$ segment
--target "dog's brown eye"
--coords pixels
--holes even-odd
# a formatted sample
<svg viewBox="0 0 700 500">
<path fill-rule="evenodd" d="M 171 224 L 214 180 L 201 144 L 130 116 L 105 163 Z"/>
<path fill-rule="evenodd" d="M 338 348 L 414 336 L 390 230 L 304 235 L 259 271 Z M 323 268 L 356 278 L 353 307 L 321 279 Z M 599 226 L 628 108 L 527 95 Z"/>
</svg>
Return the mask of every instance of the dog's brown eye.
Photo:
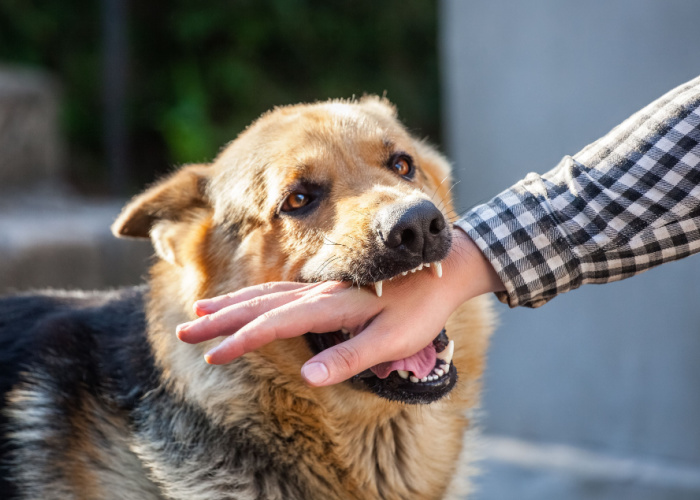
<svg viewBox="0 0 700 500">
<path fill-rule="evenodd" d="M 411 160 L 407 157 L 402 155 L 394 159 L 392 163 L 392 168 L 395 173 L 403 177 L 410 178 L 413 173 L 413 166 Z"/>
<path fill-rule="evenodd" d="M 281 208 L 281 211 L 286 212 L 290 212 L 301 208 L 307 205 L 311 201 L 311 197 L 306 194 L 297 192 L 289 195 L 285 200 Z"/>
</svg>

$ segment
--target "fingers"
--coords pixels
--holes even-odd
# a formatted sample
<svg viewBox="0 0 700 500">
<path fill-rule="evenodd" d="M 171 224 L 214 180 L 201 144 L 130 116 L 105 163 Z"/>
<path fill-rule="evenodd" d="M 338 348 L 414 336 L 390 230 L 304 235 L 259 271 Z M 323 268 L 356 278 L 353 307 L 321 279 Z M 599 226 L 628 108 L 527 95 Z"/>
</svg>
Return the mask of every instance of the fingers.
<svg viewBox="0 0 700 500">
<path fill-rule="evenodd" d="M 241 293 L 216 297 L 216 311 L 192 321 L 177 326 L 176 333 L 179 339 L 190 344 L 194 344 L 225 335 L 230 335 L 262 314 L 298 299 L 311 285 L 306 285 L 302 287 L 286 286 L 292 283 L 279 283 L 280 287 L 266 287 L 277 292 L 271 293 L 260 287 L 244 288 Z M 225 303 L 230 305 L 224 306 Z"/>
<path fill-rule="evenodd" d="M 406 342 L 406 337 L 403 333 L 396 330 L 387 330 L 380 325 L 370 324 L 362 333 L 342 343 L 321 352 L 308 361 L 302 368 L 301 373 L 307 383 L 313 386 L 324 386 L 339 383 L 373 366 L 391 359 L 401 359 L 422 349 L 428 343 L 422 344 L 419 340 L 416 346 L 410 347 Z"/>
<path fill-rule="evenodd" d="M 197 315 L 200 316 L 216 312 L 226 307 L 253 299 L 260 296 L 272 293 L 278 293 L 287 291 L 308 289 L 316 284 L 292 282 L 271 282 L 245 288 L 235 292 L 220 296 L 196 301 L 193 306 Z"/>
<path fill-rule="evenodd" d="M 205 355 L 206 361 L 211 364 L 225 364 L 246 353 L 259 348 L 275 340 L 299 336 L 309 332 L 323 332 L 339 330 L 346 323 L 354 323 L 358 318 L 348 318 L 347 314 L 357 315 L 356 311 L 362 311 L 361 316 L 371 311 L 363 305 L 371 295 L 365 291 L 347 289 L 347 287 L 330 289 L 318 289 L 316 293 L 306 293 L 296 300 L 286 303 L 259 316 L 242 327 L 233 335 L 225 340 L 218 346 Z"/>
</svg>

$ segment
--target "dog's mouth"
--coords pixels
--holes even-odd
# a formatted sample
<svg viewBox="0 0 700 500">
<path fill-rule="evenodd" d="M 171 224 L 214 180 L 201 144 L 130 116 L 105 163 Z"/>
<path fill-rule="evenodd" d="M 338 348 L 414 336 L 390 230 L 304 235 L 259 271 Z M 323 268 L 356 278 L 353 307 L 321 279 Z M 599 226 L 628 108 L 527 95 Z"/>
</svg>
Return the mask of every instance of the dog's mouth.
<svg viewBox="0 0 700 500">
<path fill-rule="evenodd" d="M 379 396 L 390 400 L 413 404 L 427 404 L 437 401 L 449 393 L 457 382 L 457 372 L 452 362 L 455 342 L 449 339 L 444 328 L 431 343 L 417 353 L 407 358 L 376 365 L 349 379 L 351 384 L 364 387 Z M 353 335 L 346 330 L 320 334 L 308 333 L 304 336 L 315 354 L 350 339 Z"/>
<path fill-rule="evenodd" d="M 418 352 L 406 358 L 376 365 L 353 377 L 349 381 L 352 385 L 366 389 L 385 399 L 413 404 L 429 404 L 446 396 L 455 386 L 457 379 L 457 371 L 452 362 L 455 342 L 448 339 L 444 328 L 433 341 Z M 443 277 L 442 261 L 423 262 L 412 268 L 407 266 L 408 262 L 383 261 L 371 271 L 350 277 L 352 281 L 362 286 L 373 287 L 377 296 L 382 297 L 383 282 L 401 278 L 417 271 L 432 272 L 438 278 Z M 307 333 L 305 337 L 313 353 L 316 354 L 350 339 L 355 335 L 345 330 L 325 333 Z M 344 281 L 344 275 L 339 273 L 322 278 Z M 308 281 L 320 281 L 319 277 Z"/>
<path fill-rule="evenodd" d="M 423 270 L 423 268 L 430 268 L 432 263 L 432 268 L 437 277 L 441 278 L 443 273 L 442 269 L 442 265 L 441 261 L 436 261 L 431 263 L 421 263 L 416 267 L 412 269 L 393 275 L 388 278 L 388 281 L 390 281 L 401 276 L 405 276 L 410 273 L 414 273 Z M 375 292 L 379 298 L 382 296 L 383 288 L 383 282 L 386 280 L 377 280 L 372 283 L 374 287 Z"/>
</svg>

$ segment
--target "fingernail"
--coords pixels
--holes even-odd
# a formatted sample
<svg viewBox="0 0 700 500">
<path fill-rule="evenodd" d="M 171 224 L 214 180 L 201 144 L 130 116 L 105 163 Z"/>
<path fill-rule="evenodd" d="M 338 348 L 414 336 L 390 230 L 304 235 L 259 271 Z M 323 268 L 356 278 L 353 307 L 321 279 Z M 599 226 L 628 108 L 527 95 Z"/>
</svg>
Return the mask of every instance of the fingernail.
<svg viewBox="0 0 700 500">
<path fill-rule="evenodd" d="M 209 364 L 213 364 L 211 359 L 212 357 L 212 356 L 216 350 L 217 349 L 212 349 L 211 351 L 207 352 L 204 356 L 205 361 Z"/>
<path fill-rule="evenodd" d="M 312 363 L 306 364 L 302 367 L 301 372 L 303 377 L 309 382 L 313 384 L 320 384 L 329 378 L 329 373 L 327 368 L 324 363 L 318 362 L 314 362 Z"/>
<path fill-rule="evenodd" d="M 176 327 L 176 334 L 179 338 L 181 333 L 188 329 L 191 325 L 193 323 L 191 320 L 190 322 L 186 322 L 178 325 Z"/>
<path fill-rule="evenodd" d="M 209 313 L 210 312 L 208 308 L 210 304 L 209 300 L 204 299 L 203 300 L 199 300 L 194 303 L 193 305 L 193 309 L 198 316 L 201 316 Z"/>
<path fill-rule="evenodd" d="M 209 304 L 210 304 L 211 300 L 207 299 L 201 299 L 194 302 L 193 307 L 196 309 L 206 309 Z"/>
</svg>

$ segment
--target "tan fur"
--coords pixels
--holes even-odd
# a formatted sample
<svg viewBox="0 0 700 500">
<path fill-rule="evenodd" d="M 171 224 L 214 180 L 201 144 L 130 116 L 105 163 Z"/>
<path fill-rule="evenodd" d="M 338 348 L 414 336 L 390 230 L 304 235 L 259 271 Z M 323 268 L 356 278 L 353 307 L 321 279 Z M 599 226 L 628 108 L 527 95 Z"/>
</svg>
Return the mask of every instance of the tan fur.
<svg viewBox="0 0 700 500">
<path fill-rule="evenodd" d="M 306 387 L 300 376 L 300 367 L 312 355 L 303 338 L 277 341 L 226 366 L 207 366 L 201 357 L 217 340 L 194 346 L 177 341 L 174 326 L 194 318 L 191 305 L 196 299 L 218 295 L 262 282 L 300 279 L 326 265 L 339 269 L 355 267 L 367 254 L 372 213 L 389 203 L 412 198 L 432 200 L 450 220 L 453 213 L 449 164 L 432 147 L 412 137 L 397 121 L 395 109 L 386 100 L 372 97 L 356 101 L 337 101 L 280 108 L 264 115 L 228 146 L 210 166 L 197 165 L 182 169 L 134 200 L 114 224 L 116 234 L 141 237 L 150 234 L 161 260 L 152 268 L 150 304 L 148 308 L 149 336 L 165 384 L 223 426 L 232 427 L 253 415 L 260 438 L 266 441 L 265 428 L 282 435 L 296 436 L 297 448 L 288 457 L 302 471 L 330 471 L 315 487 L 319 498 L 437 499 L 445 495 L 462 448 L 462 437 L 469 424 L 465 411 L 478 405 L 484 358 L 493 321 L 488 300 L 480 297 L 462 306 L 450 319 L 446 331 L 456 342 L 454 363 L 460 374 L 459 384 L 447 398 L 425 407 L 393 403 L 343 384 L 321 388 Z M 330 199 L 304 222 L 274 216 L 282 191 L 301 176 L 334 186 Z M 419 168 L 414 184 L 402 181 L 382 165 L 391 149 L 411 154 Z"/>
</svg>

